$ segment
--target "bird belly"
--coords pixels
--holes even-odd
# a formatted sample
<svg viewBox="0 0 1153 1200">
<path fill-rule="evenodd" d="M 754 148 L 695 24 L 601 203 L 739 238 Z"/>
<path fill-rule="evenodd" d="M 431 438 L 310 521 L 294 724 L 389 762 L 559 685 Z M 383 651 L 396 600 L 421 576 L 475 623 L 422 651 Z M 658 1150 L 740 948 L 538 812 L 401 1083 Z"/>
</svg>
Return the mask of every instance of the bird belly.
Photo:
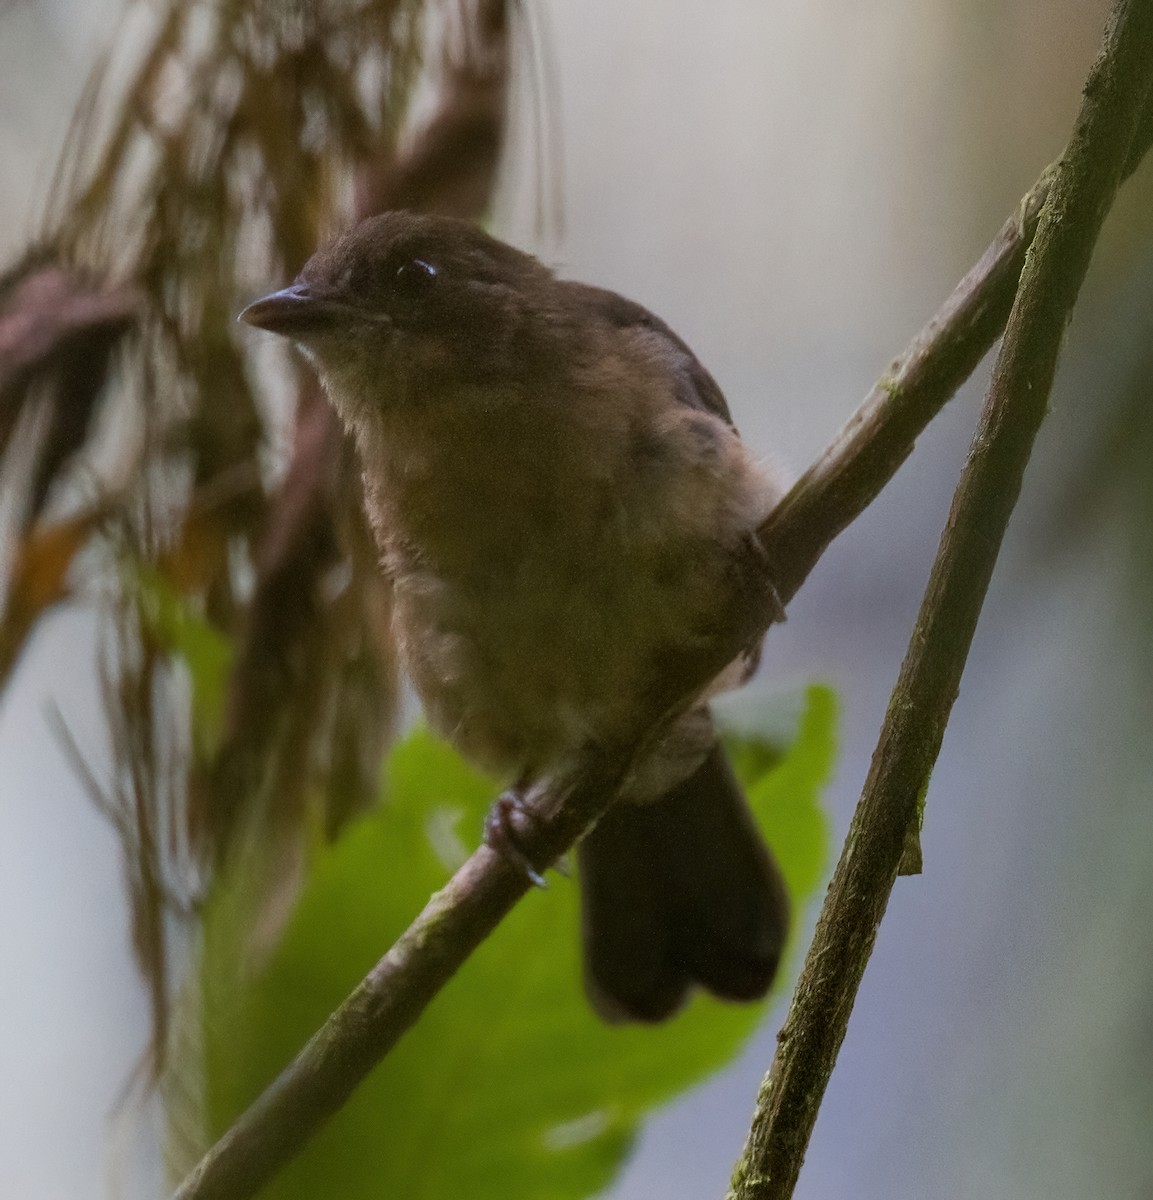
<svg viewBox="0 0 1153 1200">
<path fill-rule="evenodd" d="M 480 585 L 418 570 L 397 581 L 396 620 L 401 649 L 430 724 L 466 756 L 502 776 L 535 776 L 558 764 L 587 742 L 627 736 L 639 719 L 646 674 L 659 649 L 661 623 L 643 618 L 661 603 L 661 589 L 639 572 L 630 575 L 608 550 L 575 563 L 524 559 L 512 571 L 491 574 Z"/>
<path fill-rule="evenodd" d="M 569 448 L 583 444 L 576 437 L 510 437 L 487 456 L 440 441 L 421 471 L 412 462 L 370 493 L 395 590 L 395 620 L 399 645 L 430 724 L 467 757 L 504 778 L 538 777 L 562 764 L 586 744 L 632 744 L 677 699 L 685 676 L 715 667 L 720 642 L 735 656 L 766 623 L 754 609 L 769 592 L 761 564 L 747 557 L 752 531 L 771 505 L 775 485 L 748 460 L 735 434 L 720 422 L 685 409 L 642 438 L 609 439 L 631 450 L 596 458 Z"/>
</svg>

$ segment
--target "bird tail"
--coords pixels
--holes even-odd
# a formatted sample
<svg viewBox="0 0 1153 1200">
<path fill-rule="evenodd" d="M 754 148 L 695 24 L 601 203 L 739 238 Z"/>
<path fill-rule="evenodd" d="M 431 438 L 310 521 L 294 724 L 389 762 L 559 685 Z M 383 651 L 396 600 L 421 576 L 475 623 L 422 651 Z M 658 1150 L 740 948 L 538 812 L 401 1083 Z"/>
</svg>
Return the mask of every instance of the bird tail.
<svg viewBox="0 0 1153 1200">
<path fill-rule="evenodd" d="M 775 975 L 788 927 L 788 901 L 780 871 L 763 841 L 722 748 L 717 744 L 691 776 L 658 800 L 640 804 L 617 802 L 579 846 L 586 985 L 593 1006 L 605 1020 L 657 1022 L 673 1014 L 695 984 L 726 1000 L 753 1000 L 765 995 Z"/>
</svg>

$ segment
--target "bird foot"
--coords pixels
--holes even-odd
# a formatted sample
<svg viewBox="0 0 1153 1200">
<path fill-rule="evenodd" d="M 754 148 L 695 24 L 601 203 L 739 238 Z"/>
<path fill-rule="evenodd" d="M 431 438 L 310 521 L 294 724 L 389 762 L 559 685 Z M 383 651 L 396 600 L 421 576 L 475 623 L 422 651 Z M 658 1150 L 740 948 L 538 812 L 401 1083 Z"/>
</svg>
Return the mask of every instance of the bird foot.
<svg viewBox="0 0 1153 1200">
<path fill-rule="evenodd" d="M 548 886 L 542 873 L 533 864 L 523 847 L 523 841 L 539 823 L 539 819 L 528 805 L 522 793 L 514 789 L 503 793 L 497 798 L 486 816 L 484 826 L 484 842 L 493 850 L 525 874 L 532 884 L 541 889 Z"/>
</svg>

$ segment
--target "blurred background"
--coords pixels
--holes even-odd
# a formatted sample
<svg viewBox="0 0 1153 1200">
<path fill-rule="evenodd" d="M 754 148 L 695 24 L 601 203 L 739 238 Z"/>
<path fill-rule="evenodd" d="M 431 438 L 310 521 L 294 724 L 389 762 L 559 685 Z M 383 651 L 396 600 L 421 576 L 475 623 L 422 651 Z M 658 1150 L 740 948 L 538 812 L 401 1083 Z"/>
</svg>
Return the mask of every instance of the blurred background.
<svg viewBox="0 0 1153 1200">
<path fill-rule="evenodd" d="M 798 1198 L 1135 1197 L 1153 1195 L 1153 644 L 1153 175 L 1148 161 L 1124 190 L 1105 230 L 1065 351 L 1051 410 L 1000 562 L 927 800 L 923 876 L 898 881 L 815 1132 Z M 536 10 L 564 222 L 540 221 L 530 130 L 541 96 L 522 86 L 496 229 L 574 277 L 614 288 L 653 308 L 681 333 L 720 382 L 746 440 L 793 471 L 804 469 L 982 250 L 1068 135 L 1108 7 L 1099 0 L 1015 0 L 957 5 L 938 0 L 882 0 L 868 4 L 553 2 Z M 96 668 L 96 613 L 77 601 L 42 621 L 0 706 L 0 1194 L 13 1197 L 156 1196 L 163 1188 L 149 1126 L 111 1116 L 149 1038 L 150 1001 L 134 964 L 119 844 L 64 758 L 45 712 L 58 704 L 78 742 L 100 744 L 103 701 Z M 828 680 L 841 696 L 841 759 L 826 798 L 839 848 L 876 739 L 986 382 L 988 363 L 935 423 L 883 497 L 835 543 L 769 639 L 759 687 Z M 38 229 L 50 181 L 83 81 L 114 27 L 117 0 L 25 0 L 0 10 L 0 249 L 11 262 Z M 615 1200 L 722 1195 L 783 1015 L 783 1000 L 733 1067 L 655 1116 L 610 1196 Z"/>
</svg>

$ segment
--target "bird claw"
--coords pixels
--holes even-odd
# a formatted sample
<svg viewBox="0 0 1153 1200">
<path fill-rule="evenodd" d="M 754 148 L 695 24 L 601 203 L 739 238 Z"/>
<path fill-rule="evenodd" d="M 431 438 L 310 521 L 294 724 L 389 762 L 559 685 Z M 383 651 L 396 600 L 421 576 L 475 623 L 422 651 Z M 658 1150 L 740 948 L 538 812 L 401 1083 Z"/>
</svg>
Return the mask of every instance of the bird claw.
<svg viewBox="0 0 1153 1200">
<path fill-rule="evenodd" d="M 774 582 L 770 578 L 767 582 L 767 590 L 773 623 L 784 623 L 787 618 L 785 606 L 780 594 Z"/>
<path fill-rule="evenodd" d="M 544 889 L 548 886 L 542 873 L 535 867 L 522 846 L 522 842 L 526 829 L 538 823 L 539 819 L 527 805 L 522 794 L 515 790 L 503 793 L 497 798 L 486 816 L 484 826 L 484 842 L 493 850 L 522 872 L 534 886 Z"/>
<path fill-rule="evenodd" d="M 765 575 L 762 582 L 766 593 L 772 623 L 783 623 L 786 619 L 786 611 L 784 602 L 773 577 L 771 563 L 763 545 L 757 537 L 753 536 L 751 540 L 753 551 L 765 566 Z"/>
</svg>

